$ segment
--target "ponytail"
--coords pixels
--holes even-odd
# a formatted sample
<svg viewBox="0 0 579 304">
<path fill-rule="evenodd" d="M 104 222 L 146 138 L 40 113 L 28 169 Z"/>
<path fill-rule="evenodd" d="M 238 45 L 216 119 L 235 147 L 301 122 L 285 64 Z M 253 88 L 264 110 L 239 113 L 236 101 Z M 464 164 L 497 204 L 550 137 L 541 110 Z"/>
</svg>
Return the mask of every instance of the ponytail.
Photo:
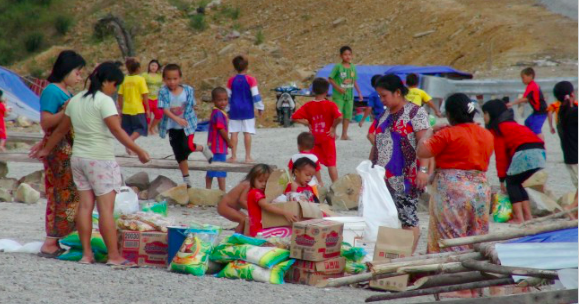
<svg viewBox="0 0 579 304">
<path fill-rule="evenodd" d="M 115 82 L 116 86 L 122 83 L 124 79 L 124 75 L 117 65 L 112 62 L 104 62 L 96 67 L 94 71 L 90 75 L 85 82 L 85 88 L 86 86 L 86 82 L 90 81 L 87 91 L 84 95 L 84 97 L 88 97 L 90 94 L 94 98 L 97 92 L 101 90 L 103 83 L 107 81 L 111 82 Z"/>
</svg>

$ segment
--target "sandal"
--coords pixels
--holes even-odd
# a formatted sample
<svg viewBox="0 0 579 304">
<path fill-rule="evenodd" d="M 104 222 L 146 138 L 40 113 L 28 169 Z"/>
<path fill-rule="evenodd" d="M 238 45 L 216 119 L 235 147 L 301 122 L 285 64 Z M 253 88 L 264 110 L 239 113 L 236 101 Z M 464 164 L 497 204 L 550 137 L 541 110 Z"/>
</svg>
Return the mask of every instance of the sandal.
<svg viewBox="0 0 579 304">
<path fill-rule="evenodd" d="M 54 252 L 50 253 L 44 252 L 42 250 L 36 255 L 43 258 L 56 259 L 61 255 L 67 251 L 61 247 Z"/>
<path fill-rule="evenodd" d="M 134 268 L 138 268 L 139 266 L 133 262 L 129 261 L 130 260 L 126 260 L 119 264 L 116 264 L 108 262 L 107 261 L 106 265 L 109 266 L 114 269 L 123 269 Z"/>
<path fill-rule="evenodd" d="M 88 265 L 94 264 L 95 262 L 94 260 L 88 261 L 89 262 L 85 261 L 79 260 L 79 264 Z"/>
</svg>

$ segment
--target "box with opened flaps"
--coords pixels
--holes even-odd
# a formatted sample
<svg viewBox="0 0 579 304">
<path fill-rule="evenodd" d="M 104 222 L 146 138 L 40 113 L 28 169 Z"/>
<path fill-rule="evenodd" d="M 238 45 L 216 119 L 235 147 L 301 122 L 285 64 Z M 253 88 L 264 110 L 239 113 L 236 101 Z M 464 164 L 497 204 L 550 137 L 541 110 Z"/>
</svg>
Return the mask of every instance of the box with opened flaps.
<svg viewBox="0 0 579 304">
<path fill-rule="evenodd" d="M 342 277 L 344 274 L 344 270 L 346 262 L 345 258 L 341 257 L 337 257 L 323 261 L 317 262 L 297 260 L 295 262 L 287 273 L 285 278 L 286 282 L 298 284 L 310 285 L 314 286 L 319 282 L 325 279 Z"/>
<path fill-rule="evenodd" d="M 318 262 L 341 256 L 340 255 L 341 246 L 343 238 L 343 223 L 321 219 L 313 219 L 294 223 L 291 241 L 290 256 L 295 259 Z"/>
<path fill-rule="evenodd" d="M 318 204 L 305 201 L 289 201 L 291 202 L 271 203 L 282 210 L 288 211 L 295 215 L 298 219 L 298 221 L 301 221 L 309 219 L 317 219 L 322 218 L 323 214 L 318 205 Z M 291 227 L 292 223 L 287 220 L 284 216 L 275 214 L 262 210 L 262 227 L 266 228 L 287 226 Z"/>
<path fill-rule="evenodd" d="M 386 262 L 392 259 L 411 256 L 414 242 L 414 237 L 413 232 L 409 230 L 388 228 L 386 227 L 379 227 L 377 239 L 375 248 L 373 262 L 383 261 Z M 403 275 L 385 279 L 372 280 L 369 285 L 372 288 L 391 291 L 403 291 L 407 289 L 409 275 Z"/>
</svg>

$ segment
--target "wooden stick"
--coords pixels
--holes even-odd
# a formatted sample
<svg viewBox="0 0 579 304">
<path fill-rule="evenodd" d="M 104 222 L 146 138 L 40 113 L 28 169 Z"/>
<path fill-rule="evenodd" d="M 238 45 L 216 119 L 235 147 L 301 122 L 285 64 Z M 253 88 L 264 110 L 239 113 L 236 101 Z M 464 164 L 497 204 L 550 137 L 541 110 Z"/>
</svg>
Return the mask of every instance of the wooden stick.
<svg viewBox="0 0 579 304">
<path fill-rule="evenodd" d="M 415 290 L 396 293 L 390 293 L 372 296 L 367 298 L 365 302 L 372 302 L 389 300 L 421 296 L 447 292 L 451 292 L 472 289 L 511 284 L 514 282 L 511 278 L 499 278 L 501 279 L 496 279 L 484 281 L 461 284 L 448 286 L 436 287 Z"/>
<path fill-rule="evenodd" d="M 466 299 L 454 300 L 441 302 L 437 301 L 421 302 L 420 304 L 481 304 L 533 304 L 556 303 L 578 303 L 578 289 L 571 289 L 567 290 L 545 291 L 503 296 Z"/>
<path fill-rule="evenodd" d="M 458 284 L 465 283 L 475 282 L 488 280 L 492 278 L 496 278 L 498 277 L 490 277 L 487 275 L 478 271 L 472 271 L 470 272 L 453 273 L 443 274 L 438 274 L 421 278 L 415 282 L 413 286 L 409 287 L 407 290 L 423 289 L 428 288 L 443 286 L 454 285 Z M 508 275 L 502 275 L 498 278 L 504 278 L 508 277 Z"/>
<path fill-rule="evenodd" d="M 484 257 L 488 259 L 493 263 L 499 265 L 501 264 L 496 251 L 495 246 L 496 242 L 492 242 L 488 243 L 479 243 L 474 245 L 474 249 L 476 252 L 480 252 Z"/>
<path fill-rule="evenodd" d="M 402 267 L 397 270 L 397 272 L 402 273 L 409 274 L 429 272 L 444 273 L 453 273 L 466 272 L 470 270 L 462 265 L 461 262 L 451 262 L 453 263 L 437 264 L 426 265 L 416 266 L 412 266 Z"/>
<path fill-rule="evenodd" d="M 439 240 L 440 247 L 444 248 L 485 242 L 505 240 L 527 236 L 541 233 L 567 229 L 577 227 L 578 221 L 574 220 L 572 221 L 560 222 L 548 225 L 535 227 L 528 227 L 524 229 L 520 229 L 515 231 L 511 231 L 488 234 L 484 235 L 472 236 L 460 238 Z"/>
<path fill-rule="evenodd" d="M 393 263 L 388 262 L 387 260 L 383 262 L 377 262 L 380 264 L 373 263 L 372 271 L 376 273 L 392 272 L 401 267 L 412 266 L 426 265 L 435 264 L 440 264 L 454 262 L 459 262 L 468 259 L 482 259 L 483 255 L 477 252 L 473 252 L 467 254 L 461 255 L 421 260 Z"/>
<path fill-rule="evenodd" d="M 23 142 L 35 143 L 43 139 L 44 135 L 43 134 L 38 132 L 34 133 L 16 132 L 7 132 L 7 141 L 12 142 L 14 141 Z"/>
<path fill-rule="evenodd" d="M 433 253 L 434 254 L 419 255 L 401 258 L 398 258 L 390 260 L 391 263 L 414 261 L 426 259 L 440 258 L 444 257 L 461 255 L 474 252 L 474 250 L 464 250 L 466 251 L 453 252 Z"/>
<path fill-rule="evenodd" d="M 519 226 L 524 227 L 531 225 L 532 225 L 546 221 L 563 217 L 568 215 L 569 214 L 579 211 L 579 207 L 575 207 L 575 208 L 552 214 L 547 216 L 535 218 L 535 219 L 528 221 L 524 222 Z"/>
<path fill-rule="evenodd" d="M 461 262 L 463 266 L 470 269 L 479 271 L 484 272 L 488 272 L 508 275 L 529 276 L 542 278 L 549 279 L 557 279 L 558 275 L 556 271 L 548 270 L 537 269 L 522 267 L 513 267 L 496 265 L 485 261 L 465 260 Z"/>
</svg>

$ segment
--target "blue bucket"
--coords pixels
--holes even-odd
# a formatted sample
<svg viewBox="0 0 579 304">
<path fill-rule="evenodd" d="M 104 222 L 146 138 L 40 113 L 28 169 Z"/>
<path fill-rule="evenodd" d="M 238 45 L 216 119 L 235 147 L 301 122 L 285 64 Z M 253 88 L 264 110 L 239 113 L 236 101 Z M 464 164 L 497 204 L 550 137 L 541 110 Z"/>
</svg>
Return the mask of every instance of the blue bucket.
<svg viewBox="0 0 579 304">
<path fill-rule="evenodd" d="M 187 236 L 189 227 L 176 226 L 168 226 L 168 257 L 167 261 L 169 265 L 172 262 L 173 258 L 179 250 Z"/>
</svg>

